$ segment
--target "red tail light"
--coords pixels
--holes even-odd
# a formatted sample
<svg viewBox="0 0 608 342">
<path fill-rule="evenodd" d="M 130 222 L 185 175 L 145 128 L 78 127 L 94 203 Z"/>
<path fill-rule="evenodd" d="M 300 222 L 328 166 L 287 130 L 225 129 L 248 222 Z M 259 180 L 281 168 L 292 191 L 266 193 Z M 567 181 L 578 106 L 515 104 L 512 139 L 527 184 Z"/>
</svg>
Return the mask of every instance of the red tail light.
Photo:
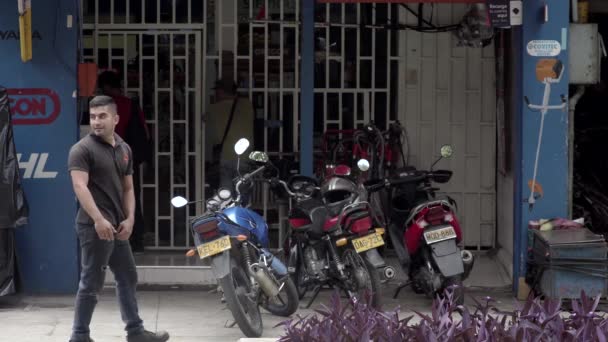
<svg viewBox="0 0 608 342">
<path fill-rule="evenodd" d="M 204 240 L 208 240 L 213 238 L 219 235 L 218 222 L 217 220 L 211 220 L 199 224 L 193 227 L 193 230 L 201 236 Z"/>
<path fill-rule="evenodd" d="M 447 213 L 443 208 L 442 206 L 437 206 L 429 209 L 425 216 L 425 220 L 431 225 L 435 225 L 444 223 L 445 221 L 445 217 Z"/>
<path fill-rule="evenodd" d="M 372 222 L 370 216 L 354 221 L 350 227 L 350 230 L 354 233 L 358 234 L 362 234 L 366 233 L 370 230 L 372 226 Z"/>
<path fill-rule="evenodd" d="M 213 230 L 208 232 L 202 233 L 202 238 L 203 236 L 204 240 L 209 240 L 219 235 L 219 230 Z"/>
</svg>

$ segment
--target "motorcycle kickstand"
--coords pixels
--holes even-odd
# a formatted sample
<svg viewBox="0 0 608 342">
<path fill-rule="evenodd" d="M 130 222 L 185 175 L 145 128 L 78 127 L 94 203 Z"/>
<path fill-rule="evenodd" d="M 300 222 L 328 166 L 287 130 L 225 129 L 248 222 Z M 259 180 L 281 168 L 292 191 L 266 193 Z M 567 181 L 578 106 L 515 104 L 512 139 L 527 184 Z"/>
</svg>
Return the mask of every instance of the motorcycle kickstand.
<svg viewBox="0 0 608 342">
<path fill-rule="evenodd" d="M 316 287 L 312 296 L 309 302 L 305 307 L 307 309 L 309 309 L 312 304 L 320 292 L 322 288 L 322 286 L 320 285 Z"/>
<path fill-rule="evenodd" d="M 393 299 L 396 299 L 398 296 L 401 290 L 406 287 L 411 285 L 414 282 L 410 280 L 411 281 L 407 281 L 404 283 L 399 285 L 396 290 L 393 296 Z"/>
</svg>

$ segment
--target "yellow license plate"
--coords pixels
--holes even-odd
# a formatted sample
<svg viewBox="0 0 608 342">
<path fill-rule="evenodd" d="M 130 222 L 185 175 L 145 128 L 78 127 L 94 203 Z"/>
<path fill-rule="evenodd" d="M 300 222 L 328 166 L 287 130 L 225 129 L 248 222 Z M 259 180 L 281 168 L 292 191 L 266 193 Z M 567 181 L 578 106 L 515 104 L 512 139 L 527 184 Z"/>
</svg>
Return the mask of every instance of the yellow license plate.
<svg viewBox="0 0 608 342">
<path fill-rule="evenodd" d="M 202 244 L 197 247 L 198 252 L 201 259 L 214 255 L 231 248 L 230 236 L 225 236 L 221 238 L 207 243 Z"/>
<path fill-rule="evenodd" d="M 427 244 L 434 243 L 454 238 L 456 238 L 456 234 L 454 228 L 450 226 L 447 227 L 438 229 L 430 231 L 426 231 L 424 234 L 425 239 L 427 243 Z"/>
<path fill-rule="evenodd" d="M 368 250 L 374 248 L 384 245 L 384 241 L 381 234 L 374 233 L 361 238 L 353 239 L 352 243 L 357 253 L 360 253 Z"/>
</svg>

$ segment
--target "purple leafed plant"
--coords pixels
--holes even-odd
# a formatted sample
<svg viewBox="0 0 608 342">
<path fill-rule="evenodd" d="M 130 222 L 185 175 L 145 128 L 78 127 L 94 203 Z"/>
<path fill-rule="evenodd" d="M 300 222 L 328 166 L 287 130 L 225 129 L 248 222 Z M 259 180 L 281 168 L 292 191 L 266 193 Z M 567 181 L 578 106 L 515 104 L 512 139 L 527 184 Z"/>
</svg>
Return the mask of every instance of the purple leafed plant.
<svg viewBox="0 0 608 342">
<path fill-rule="evenodd" d="M 336 291 L 330 299 L 329 307 L 324 305 L 313 314 L 305 317 L 300 316 L 280 323 L 285 329 L 280 341 L 308 342 L 377 341 L 510 341 L 592 341 L 607 342 L 608 330 L 608 320 L 602 315 L 596 313 L 600 297 L 590 298 L 582 291 L 580 299 L 572 300 L 571 311 L 562 310 L 561 301 L 549 299 L 543 300 L 530 296 L 523 306 L 513 311 L 501 311 L 495 308 L 493 298 L 487 297 L 480 300 L 473 298 L 475 305 L 470 308 L 454 304 L 451 290 L 447 290 L 444 296 L 434 299 L 430 315 L 414 311 L 415 315 L 399 319 L 400 308 L 388 312 L 378 311 L 369 305 L 369 296 L 358 302 L 352 300 L 345 305 Z M 419 317 L 419 323 L 410 323 L 415 316 Z"/>
</svg>

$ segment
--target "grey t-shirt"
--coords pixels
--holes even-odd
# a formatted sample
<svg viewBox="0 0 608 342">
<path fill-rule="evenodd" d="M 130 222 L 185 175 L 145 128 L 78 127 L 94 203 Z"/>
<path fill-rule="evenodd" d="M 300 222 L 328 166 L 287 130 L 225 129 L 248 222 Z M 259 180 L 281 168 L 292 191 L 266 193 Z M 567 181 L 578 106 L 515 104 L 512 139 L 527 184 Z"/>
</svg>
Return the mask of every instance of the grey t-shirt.
<svg viewBox="0 0 608 342">
<path fill-rule="evenodd" d="M 115 134 L 116 143 L 114 147 L 96 135 L 89 134 L 72 147 L 69 154 L 68 165 L 68 171 L 76 170 L 87 172 L 89 176 L 88 187 L 97 206 L 102 214 L 113 226 L 117 227 L 119 223 L 127 218 L 123 208 L 123 180 L 125 176 L 133 174 L 132 153 L 130 147 L 119 136 Z M 77 224 L 94 224 L 93 220 L 81 206 L 76 217 Z"/>
</svg>

